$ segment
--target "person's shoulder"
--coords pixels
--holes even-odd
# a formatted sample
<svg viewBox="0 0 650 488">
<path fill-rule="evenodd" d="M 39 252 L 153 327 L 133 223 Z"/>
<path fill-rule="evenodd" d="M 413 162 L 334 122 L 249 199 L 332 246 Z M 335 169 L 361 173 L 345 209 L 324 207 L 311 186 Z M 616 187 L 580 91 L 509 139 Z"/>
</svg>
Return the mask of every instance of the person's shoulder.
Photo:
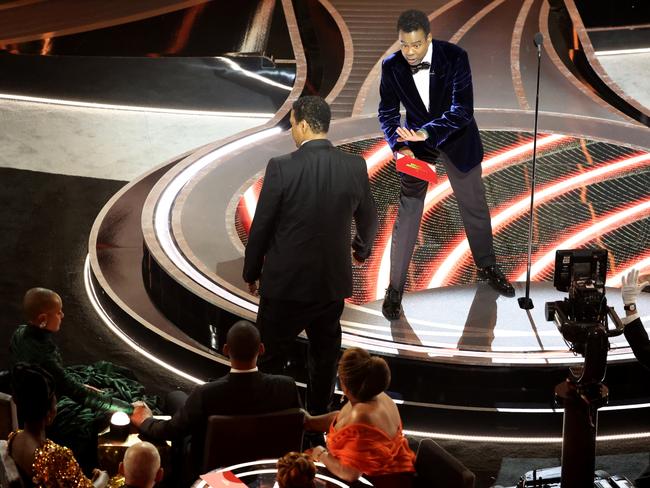
<svg viewBox="0 0 650 488">
<path fill-rule="evenodd" d="M 400 62 L 403 58 L 401 51 L 398 50 L 389 55 L 385 58 L 383 59 L 382 64 L 385 67 L 391 67 Z"/>
<path fill-rule="evenodd" d="M 67 462 L 77 462 L 71 449 L 65 446 L 57 444 L 49 439 L 47 439 L 44 445 L 37 450 L 36 456 L 45 456 L 53 462 L 57 464 L 61 464 Z"/>
<path fill-rule="evenodd" d="M 434 45 L 439 49 L 449 58 L 455 58 L 464 54 L 467 52 L 461 47 L 456 44 L 447 41 L 439 40 L 433 40 Z"/>
<path fill-rule="evenodd" d="M 264 373 L 259 373 L 261 381 L 281 385 L 288 385 L 295 386 L 295 380 L 289 376 L 276 374 Z"/>
<path fill-rule="evenodd" d="M 205 383 L 197 385 L 191 390 L 190 395 L 196 397 L 201 397 L 207 393 L 212 391 L 221 389 L 230 382 L 232 375 L 233 374 L 227 373 L 220 377 L 211 379 Z"/>
<path fill-rule="evenodd" d="M 293 160 L 297 151 L 293 151 L 293 152 L 280 155 L 272 157 L 269 161 L 269 165 L 273 164 L 278 165 L 282 165 L 287 163 Z"/>
<path fill-rule="evenodd" d="M 336 147 L 333 147 L 332 150 L 336 152 L 338 156 L 348 164 L 353 164 L 358 166 L 365 165 L 365 159 L 361 156 L 357 154 L 353 154 L 342 150 Z"/>
<path fill-rule="evenodd" d="M 28 326 L 24 324 L 23 325 L 19 325 L 14 331 L 12 334 L 11 338 L 11 342 L 13 343 L 17 341 L 20 341 L 24 335 L 26 331 Z"/>
<path fill-rule="evenodd" d="M 373 417 L 376 407 L 365 403 L 358 403 L 351 410 L 348 419 L 348 424 L 372 424 Z"/>
</svg>

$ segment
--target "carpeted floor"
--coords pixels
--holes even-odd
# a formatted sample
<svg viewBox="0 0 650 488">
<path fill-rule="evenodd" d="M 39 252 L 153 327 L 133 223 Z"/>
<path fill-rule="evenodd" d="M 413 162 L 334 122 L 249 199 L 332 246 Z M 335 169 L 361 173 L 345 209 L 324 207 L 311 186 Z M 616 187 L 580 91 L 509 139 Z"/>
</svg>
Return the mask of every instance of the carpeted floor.
<svg viewBox="0 0 650 488">
<path fill-rule="evenodd" d="M 65 317 L 57 338 L 66 364 L 88 363 L 98 359 L 105 359 L 132 369 L 153 394 L 158 394 L 185 383 L 156 368 L 126 347 L 111 334 L 96 315 L 86 296 L 83 279 L 83 265 L 88 251 L 87 242 L 94 219 L 108 199 L 126 183 L 119 181 L 69 176 L 14 169 L 0 168 L 0 270 L 0 294 L 3 311 L 0 328 L 0 340 L 6 352 L 12 332 L 17 325 L 24 322 L 21 308 L 22 296 L 30 287 L 41 286 L 53 289 L 61 295 Z M 5 369 L 8 363 L 7 353 L 0 356 L 0 368 Z"/>
</svg>

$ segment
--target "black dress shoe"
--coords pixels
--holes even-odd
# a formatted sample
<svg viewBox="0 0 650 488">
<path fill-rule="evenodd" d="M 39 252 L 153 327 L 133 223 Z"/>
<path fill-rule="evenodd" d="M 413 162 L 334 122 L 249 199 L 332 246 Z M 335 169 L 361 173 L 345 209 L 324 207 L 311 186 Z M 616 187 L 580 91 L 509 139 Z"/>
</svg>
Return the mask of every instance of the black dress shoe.
<svg viewBox="0 0 650 488">
<path fill-rule="evenodd" d="M 480 275 L 488 279 L 488 280 L 493 287 L 501 293 L 507 296 L 511 297 L 515 295 L 515 292 L 513 287 L 498 265 L 494 264 L 483 268 L 479 268 Z"/>
<path fill-rule="evenodd" d="M 384 317 L 388 320 L 398 320 L 402 312 L 402 308 L 401 304 L 402 294 L 390 286 L 386 290 L 385 297 L 382 306 L 382 313 Z"/>
</svg>

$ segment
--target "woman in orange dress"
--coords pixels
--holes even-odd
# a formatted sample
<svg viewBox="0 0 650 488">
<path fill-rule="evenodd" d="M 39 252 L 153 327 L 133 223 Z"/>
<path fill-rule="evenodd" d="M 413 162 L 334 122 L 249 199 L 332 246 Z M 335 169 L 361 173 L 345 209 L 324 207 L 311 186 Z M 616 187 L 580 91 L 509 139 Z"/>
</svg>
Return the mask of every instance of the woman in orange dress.
<svg viewBox="0 0 650 488">
<path fill-rule="evenodd" d="M 394 402 L 385 392 L 390 382 L 390 371 L 384 359 L 372 356 L 361 348 L 350 348 L 343 353 L 338 368 L 339 379 L 343 392 L 349 401 L 340 411 L 314 417 L 308 416 L 306 426 L 307 430 L 328 431 L 327 447 L 317 446 L 311 451 L 314 459 L 321 462 L 335 475 L 348 482 L 356 481 L 363 473 L 377 486 L 390 486 L 409 487 L 412 483 L 415 456 L 402 432 L 401 418 Z"/>
</svg>

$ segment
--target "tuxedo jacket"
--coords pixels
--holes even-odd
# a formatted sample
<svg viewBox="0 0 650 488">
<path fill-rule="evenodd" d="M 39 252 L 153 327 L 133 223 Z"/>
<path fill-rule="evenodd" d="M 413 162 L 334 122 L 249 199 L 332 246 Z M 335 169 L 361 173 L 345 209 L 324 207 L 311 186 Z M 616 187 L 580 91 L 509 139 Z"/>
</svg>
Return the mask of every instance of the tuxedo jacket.
<svg viewBox="0 0 650 488">
<path fill-rule="evenodd" d="M 163 420 L 150 418 L 144 421 L 140 427 L 140 432 L 148 438 L 158 440 L 177 440 L 191 434 L 192 456 L 203 460 L 202 452 L 204 444 L 208 416 L 213 415 L 253 415 L 301 407 L 298 391 L 293 379 L 286 376 L 265 374 L 260 372 L 229 373 L 220 378 L 194 388 L 181 409 L 175 413 L 170 420 Z"/>
<path fill-rule="evenodd" d="M 624 334 L 637 360 L 646 368 L 650 369 L 650 340 L 646 331 L 640 319 L 636 319 L 628 324 L 624 328 Z"/>
<path fill-rule="evenodd" d="M 430 100 L 428 111 L 423 103 L 416 86 L 408 63 L 399 50 L 383 60 L 380 88 L 380 100 L 378 110 L 379 121 L 387 141 L 393 151 L 408 145 L 419 158 L 432 162 L 438 151 L 443 151 L 460 171 L 466 172 L 481 163 L 483 156 L 483 148 L 478 130 L 473 114 L 473 93 L 471 73 L 467 53 L 457 45 L 442 41 L 432 40 L 432 61 L 429 74 L 430 84 L 429 88 Z M 430 134 L 425 143 L 414 143 L 398 142 L 396 130 L 400 125 L 400 101 L 406 112 L 405 127 L 415 130 L 424 129 Z"/>
<path fill-rule="evenodd" d="M 260 295 L 266 298 L 307 302 L 327 302 L 349 297 L 352 293 L 351 246 L 361 259 L 369 256 L 377 227 L 377 215 L 369 184 L 366 163 L 362 157 L 346 153 L 336 148 L 325 138 L 306 142 L 296 151 L 270 160 L 267 166 L 263 184 L 246 247 L 243 278 L 248 284 L 260 278 Z M 351 233 L 352 219 L 356 224 L 356 235 L 352 242 Z"/>
</svg>

